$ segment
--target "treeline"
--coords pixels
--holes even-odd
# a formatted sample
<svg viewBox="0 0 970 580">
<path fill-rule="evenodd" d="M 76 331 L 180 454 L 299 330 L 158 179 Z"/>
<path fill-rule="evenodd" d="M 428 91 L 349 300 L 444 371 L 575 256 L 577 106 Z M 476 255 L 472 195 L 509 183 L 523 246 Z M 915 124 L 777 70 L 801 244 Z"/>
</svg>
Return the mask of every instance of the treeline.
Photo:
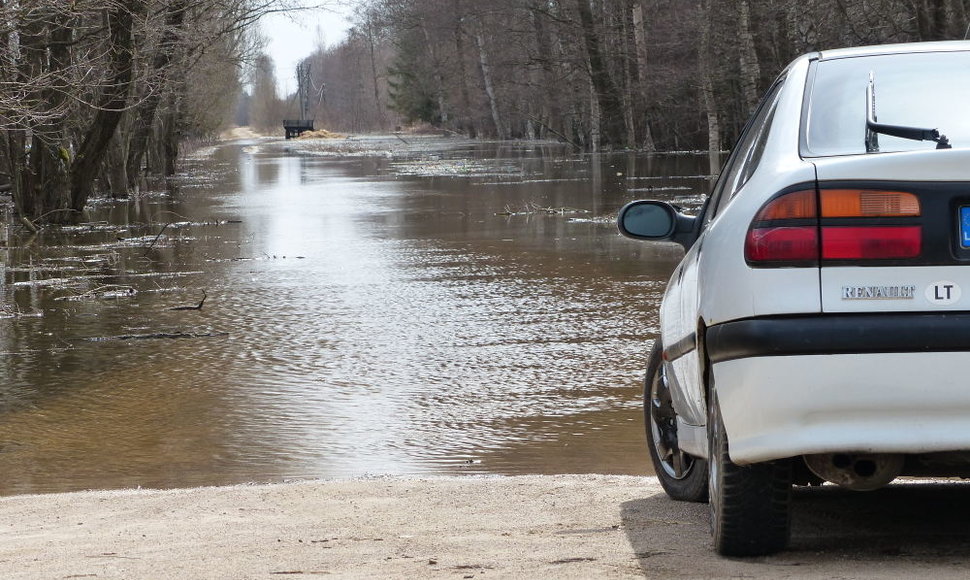
<svg viewBox="0 0 970 580">
<path fill-rule="evenodd" d="M 793 57 L 808 51 L 845 46 L 965 37 L 969 1 L 961 0 L 580 0 L 371 0 L 358 7 L 355 28 L 343 44 L 310 55 L 317 125 L 340 131 L 388 130 L 399 124 L 421 123 L 475 137 L 560 139 L 587 150 L 610 148 L 668 150 L 728 148 L 765 88 Z"/>
<path fill-rule="evenodd" d="M 174 175 L 180 147 L 187 139 L 201 139 L 213 135 L 231 121 L 241 87 L 240 64 L 260 51 L 249 30 L 262 14 L 281 8 L 279 1 L 260 0 L 0 0 L 0 177 L 3 187 L 10 190 L 18 213 L 30 228 L 41 222 L 68 222 L 77 220 L 96 185 L 122 197 L 154 178 Z"/>
</svg>

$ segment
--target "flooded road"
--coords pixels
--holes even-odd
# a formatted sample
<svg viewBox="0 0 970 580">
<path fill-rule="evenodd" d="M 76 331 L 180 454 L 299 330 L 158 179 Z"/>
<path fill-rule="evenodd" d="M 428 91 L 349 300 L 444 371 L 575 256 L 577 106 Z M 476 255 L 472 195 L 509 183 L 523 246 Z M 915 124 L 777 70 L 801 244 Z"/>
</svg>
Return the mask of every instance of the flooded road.
<svg viewBox="0 0 970 580">
<path fill-rule="evenodd" d="M 84 226 L 34 235 L 10 225 L 2 233 L 3 300 L 0 328 L 0 494 L 128 487 L 178 487 L 372 474 L 541 473 L 648 473 L 641 417 L 640 384 L 648 348 L 657 331 L 656 305 L 681 252 L 674 246 L 641 244 L 619 237 L 613 221 L 620 205 L 647 196 L 695 206 L 708 186 L 707 156 L 626 154 L 590 157 L 532 144 L 474 144 L 437 140 L 407 151 L 365 157 L 326 154 L 304 145 L 256 141 L 225 144 L 189 159 L 176 189 L 122 202 L 98 201 Z"/>
</svg>

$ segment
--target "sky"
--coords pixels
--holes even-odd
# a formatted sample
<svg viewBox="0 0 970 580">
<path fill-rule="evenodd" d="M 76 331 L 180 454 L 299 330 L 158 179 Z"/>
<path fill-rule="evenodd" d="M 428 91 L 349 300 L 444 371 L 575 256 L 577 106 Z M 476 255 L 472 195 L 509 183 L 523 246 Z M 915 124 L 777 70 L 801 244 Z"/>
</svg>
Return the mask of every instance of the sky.
<svg viewBox="0 0 970 580">
<path fill-rule="evenodd" d="M 274 61 L 279 95 L 283 97 L 296 91 L 296 66 L 298 62 L 315 51 L 318 45 L 330 46 L 338 44 L 345 39 L 351 24 L 348 19 L 353 10 L 345 5 L 329 2 L 330 8 L 326 9 L 300 11 L 292 14 L 273 14 L 263 17 L 260 21 L 261 30 L 268 42 L 265 50 Z M 311 0 L 300 0 L 299 4 L 306 6 L 318 5 L 322 3 Z"/>
</svg>

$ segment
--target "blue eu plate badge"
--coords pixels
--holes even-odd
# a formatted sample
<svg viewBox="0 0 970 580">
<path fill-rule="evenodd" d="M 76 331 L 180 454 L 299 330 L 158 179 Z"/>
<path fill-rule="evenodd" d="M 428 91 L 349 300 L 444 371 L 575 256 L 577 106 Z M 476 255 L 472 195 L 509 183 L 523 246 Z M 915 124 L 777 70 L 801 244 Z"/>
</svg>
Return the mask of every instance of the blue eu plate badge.
<svg viewBox="0 0 970 580">
<path fill-rule="evenodd" d="M 970 206 L 962 206 L 960 209 L 960 224 L 961 246 L 965 248 L 970 248 Z"/>
</svg>

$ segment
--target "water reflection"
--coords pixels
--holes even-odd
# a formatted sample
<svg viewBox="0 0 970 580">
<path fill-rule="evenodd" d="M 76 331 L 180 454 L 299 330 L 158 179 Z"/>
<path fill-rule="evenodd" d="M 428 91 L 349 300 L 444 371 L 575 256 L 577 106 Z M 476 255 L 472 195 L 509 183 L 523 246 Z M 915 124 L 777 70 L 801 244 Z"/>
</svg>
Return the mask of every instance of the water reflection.
<svg viewBox="0 0 970 580">
<path fill-rule="evenodd" d="M 706 156 L 577 156 L 560 149 L 515 144 L 430 147 L 411 156 L 330 159 L 306 155 L 281 145 L 252 142 L 226 146 L 191 162 L 176 194 L 153 193 L 130 203 L 97 205 L 91 217 L 98 227 L 32 238 L 9 236 L 3 252 L 5 317 L 0 320 L 0 493 L 15 493 L 137 486 L 170 487 L 378 473 L 644 473 L 647 469 L 639 407 L 639 382 L 647 349 L 657 330 L 655 306 L 680 251 L 674 246 L 640 244 L 618 237 L 612 219 L 620 205 L 636 197 L 695 200 L 706 187 Z M 583 213 L 508 212 L 528 205 Z M 198 303 L 203 290 L 209 295 L 201 311 L 171 309 Z M 108 298 L 104 288 L 124 288 L 127 292 Z"/>
</svg>

